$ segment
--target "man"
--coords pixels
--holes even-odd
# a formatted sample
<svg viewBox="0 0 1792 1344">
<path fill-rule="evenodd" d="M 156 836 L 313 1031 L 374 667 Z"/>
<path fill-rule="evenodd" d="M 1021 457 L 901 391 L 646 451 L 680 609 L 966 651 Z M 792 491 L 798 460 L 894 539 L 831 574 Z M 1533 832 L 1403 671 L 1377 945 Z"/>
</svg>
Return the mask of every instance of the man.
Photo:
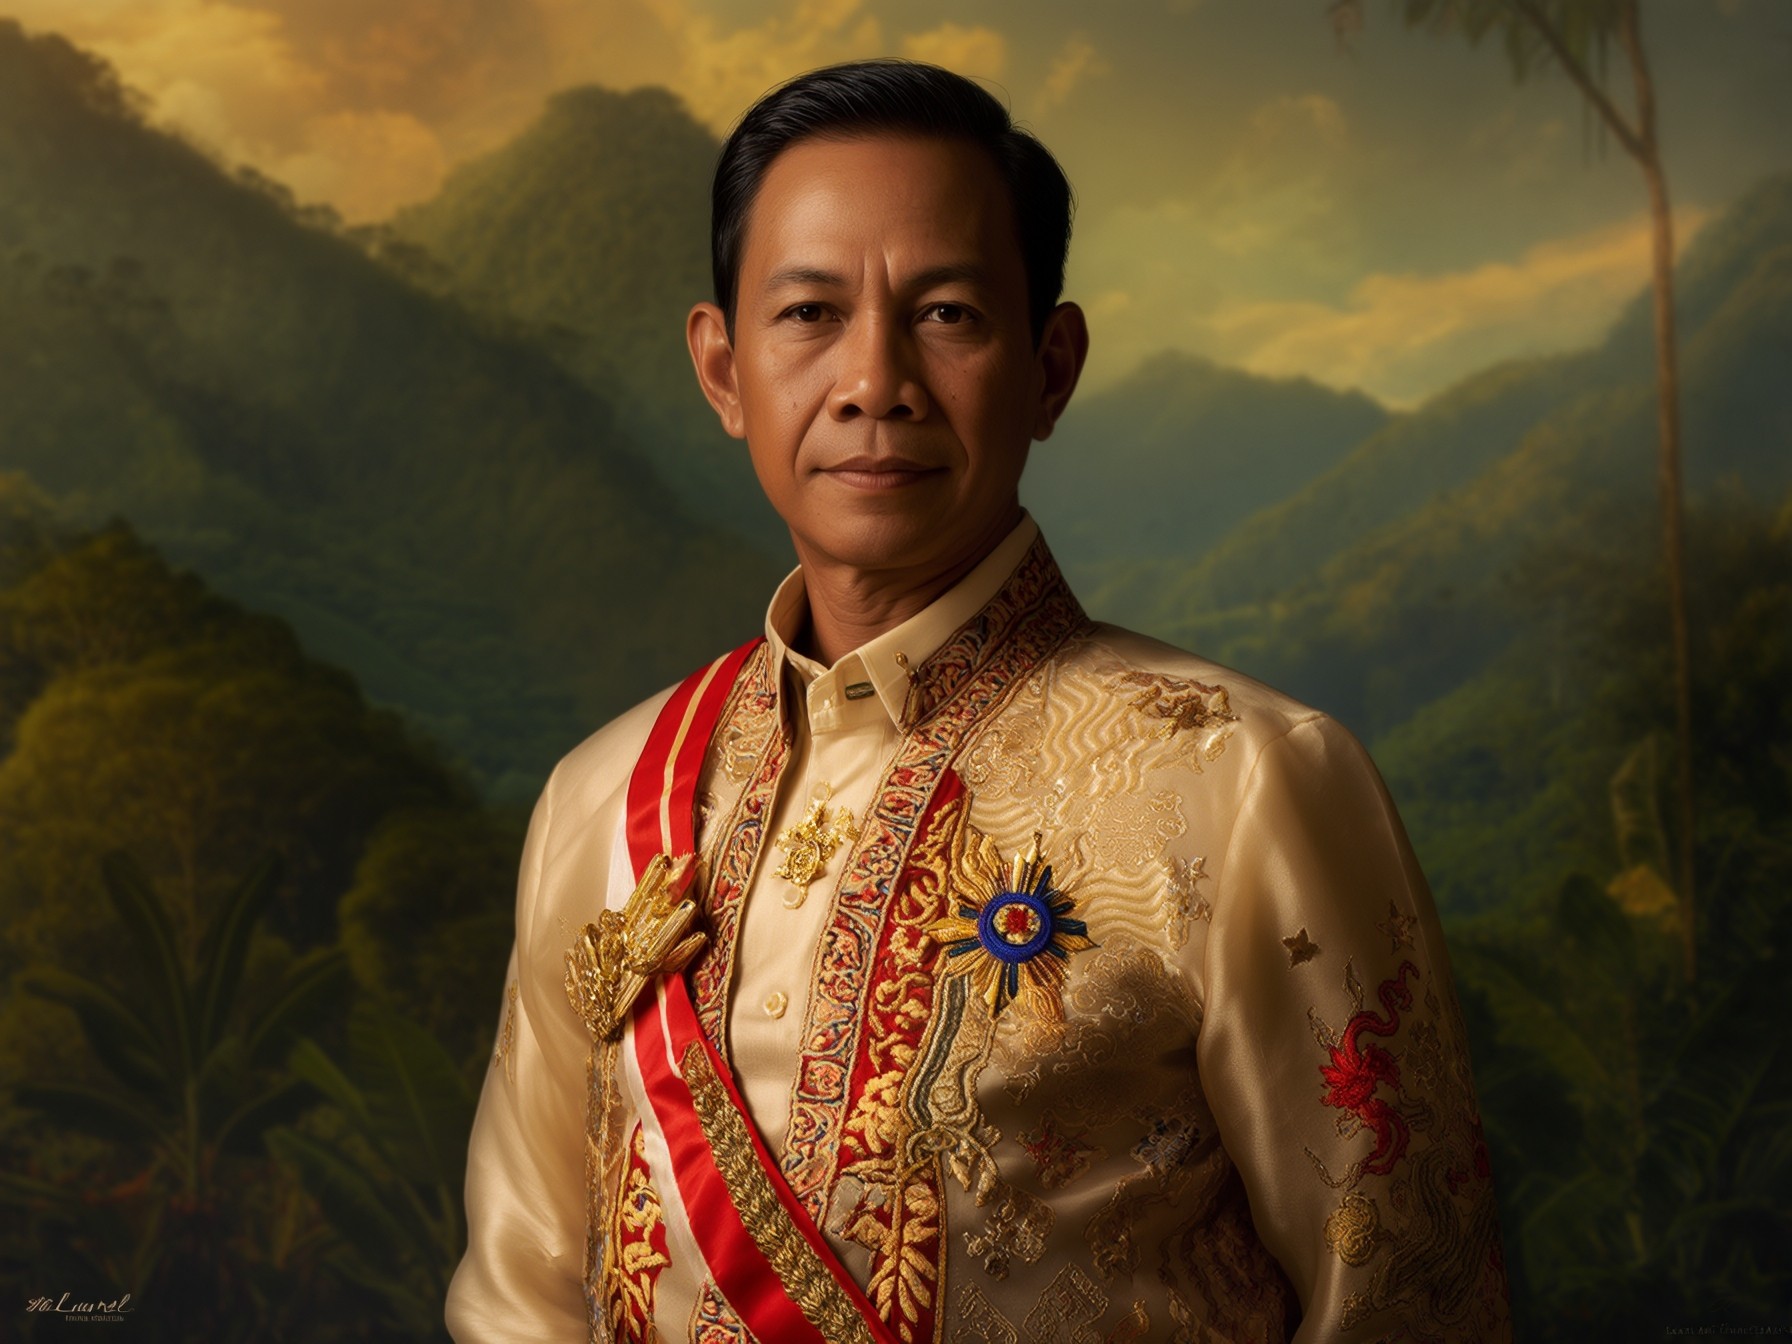
<svg viewBox="0 0 1792 1344">
<path fill-rule="evenodd" d="M 1073 392 L 1088 344 L 1082 312 L 1058 300 L 1069 230 L 1069 187 L 1051 156 L 976 85 L 930 66 L 873 61 L 814 72 L 772 93 L 747 114 L 724 148 L 713 191 L 716 300 L 692 310 L 687 335 L 700 384 L 790 530 L 800 564 L 771 602 L 764 638 L 598 732 L 560 765 L 537 808 L 523 862 L 506 1012 L 471 1143 L 467 1190 L 471 1242 L 447 1305 L 457 1339 L 882 1340 L 1495 1340 L 1509 1333 L 1491 1186 L 1440 929 L 1390 799 L 1359 745 L 1335 723 L 1236 673 L 1085 617 L 1017 498 L 1030 442 L 1048 437 Z"/>
</svg>

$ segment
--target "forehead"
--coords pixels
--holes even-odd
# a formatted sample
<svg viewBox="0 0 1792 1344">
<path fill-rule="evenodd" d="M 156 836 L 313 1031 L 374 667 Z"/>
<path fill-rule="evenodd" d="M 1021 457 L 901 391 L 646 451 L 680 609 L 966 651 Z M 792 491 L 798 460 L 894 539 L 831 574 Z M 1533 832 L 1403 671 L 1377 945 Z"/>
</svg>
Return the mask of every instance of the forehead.
<svg viewBox="0 0 1792 1344">
<path fill-rule="evenodd" d="M 972 141 L 897 135 L 802 139 L 783 150 L 770 164 L 748 211 L 742 259 L 743 281 L 796 265 L 830 265 L 875 255 L 896 266 L 972 262 L 1002 270 L 1018 266 L 1018 228 L 1010 193 L 995 159 Z"/>
</svg>

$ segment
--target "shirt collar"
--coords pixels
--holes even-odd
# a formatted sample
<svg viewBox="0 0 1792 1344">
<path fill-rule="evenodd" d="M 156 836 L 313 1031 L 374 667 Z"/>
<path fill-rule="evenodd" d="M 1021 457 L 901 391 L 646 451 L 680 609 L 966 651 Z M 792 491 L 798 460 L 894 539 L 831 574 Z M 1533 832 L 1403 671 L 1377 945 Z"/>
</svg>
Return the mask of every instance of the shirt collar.
<svg viewBox="0 0 1792 1344">
<path fill-rule="evenodd" d="M 1039 535 L 1039 527 L 1025 511 L 1019 523 L 997 547 L 955 585 L 910 619 L 843 656 L 830 669 L 791 648 L 789 642 L 801 630 L 808 613 L 806 589 L 800 565 L 781 582 L 767 610 L 765 633 L 777 667 L 789 667 L 808 692 L 811 726 L 822 732 L 847 707 L 875 696 L 892 723 L 902 729 L 910 691 L 909 669 L 917 669 L 999 593 Z"/>
</svg>

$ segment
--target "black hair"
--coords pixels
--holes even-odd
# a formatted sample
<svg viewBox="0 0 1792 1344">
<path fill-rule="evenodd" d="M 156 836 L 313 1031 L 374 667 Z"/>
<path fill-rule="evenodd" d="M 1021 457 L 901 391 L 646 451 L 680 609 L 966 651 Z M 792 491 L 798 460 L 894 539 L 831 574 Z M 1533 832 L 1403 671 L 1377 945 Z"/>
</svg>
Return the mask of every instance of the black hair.
<svg viewBox="0 0 1792 1344">
<path fill-rule="evenodd" d="M 895 133 L 967 141 L 985 148 L 1001 172 L 1013 204 L 1027 279 L 1030 325 L 1035 346 L 1062 291 L 1073 205 L 1071 186 L 1056 160 L 1036 137 L 1015 125 L 1004 106 L 977 83 L 934 65 L 898 59 L 878 59 L 829 66 L 800 75 L 761 97 L 735 126 L 721 149 L 712 185 L 711 248 L 715 298 L 732 336 L 736 311 L 738 276 L 749 210 L 772 163 L 783 150 L 800 140 Z"/>
</svg>

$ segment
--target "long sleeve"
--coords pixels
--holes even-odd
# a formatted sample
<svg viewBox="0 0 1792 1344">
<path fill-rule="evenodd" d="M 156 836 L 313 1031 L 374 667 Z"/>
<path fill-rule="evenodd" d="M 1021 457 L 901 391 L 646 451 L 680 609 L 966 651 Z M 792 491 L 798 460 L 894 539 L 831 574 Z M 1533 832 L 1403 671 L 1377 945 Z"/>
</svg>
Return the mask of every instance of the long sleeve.
<svg viewBox="0 0 1792 1344">
<path fill-rule="evenodd" d="M 521 863 L 517 909 L 518 946 L 512 951 L 496 1050 L 484 1085 L 470 1139 L 465 1193 L 470 1243 L 450 1287 L 445 1314 L 451 1336 L 461 1344 L 482 1344 L 486 1341 L 573 1341 L 587 1338 L 587 1317 L 580 1279 L 584 1252 L 583 1062 L 565 1060 L 565 1042 L 537 1028 L 549 1011 L 564 1008 L 564 991 L 528 956 L 529 934 L 540 915 L 541 882 L 552 812 L 551 783 L 532 819 Z"/>
<path fill-rule="evenodd" d="M 1484 1342 L 1510 1339 L 1507 1303 L 1491 1180 L 1468 1067 L 1466 1044 L 1434 905 L 1385 786 L 1360 745 L 1336 722 L 1315 714 L 1264 746 L 1251 770 L 1215 891 L 1205 973 L 1207 1000 L 1198 1059 L 1223 1141 L 1244 1179 L 1257 1232 L 1291 1278 L 1303 1304 L 1299 1344 L 1402 1338 Z"/>
</svg>

